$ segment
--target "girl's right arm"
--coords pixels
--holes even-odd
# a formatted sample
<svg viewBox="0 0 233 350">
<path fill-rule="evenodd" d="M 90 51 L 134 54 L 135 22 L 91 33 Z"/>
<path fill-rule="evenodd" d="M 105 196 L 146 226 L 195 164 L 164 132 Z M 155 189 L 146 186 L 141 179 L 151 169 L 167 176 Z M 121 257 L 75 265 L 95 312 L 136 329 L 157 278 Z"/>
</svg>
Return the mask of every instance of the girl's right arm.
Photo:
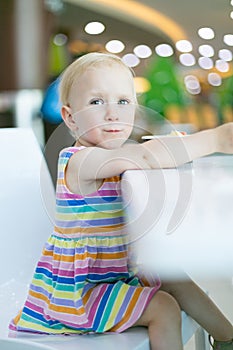
<svg viewBox="0 0 233 350">
<path fill-rule="evenodd" d="M 216 128 L 198 132 L 194 134 L 181 137 L 166 137 L 156 138 L 141 144 L 126 144 L 120 148 L 110 150 L 97 147 L 89 147 L 81 151 L 74 154 L 70 159 L 67 170 L 67 177 L 71 182 L 94 181 L 106 178 L 120 174 L 127 170 L 134 169 L 146 169 L 173 168 L 200 157 L 208 155 L 216 152 L 229 153 L 233 153 L 233 123 L 228 123 Z"/>
</svg>

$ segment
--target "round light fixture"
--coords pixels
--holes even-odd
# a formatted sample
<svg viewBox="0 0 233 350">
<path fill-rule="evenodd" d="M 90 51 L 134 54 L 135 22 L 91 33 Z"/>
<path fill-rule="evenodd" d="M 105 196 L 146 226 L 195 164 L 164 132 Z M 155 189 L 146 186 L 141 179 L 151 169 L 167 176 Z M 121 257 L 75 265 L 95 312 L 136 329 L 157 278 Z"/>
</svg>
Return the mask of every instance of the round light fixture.
<svg viewBox="0 0 233 350">
<path fill-rule="evenodd" d="M 107 42 L 105 46 L 106 50 L 112 53 L 119 53 L 123 51 L 125 47 L 124 43 L 119 40 L 111 40 Z"/>
<path fill-rule="evenodd" d="M 140 62 L 139 58 L 135 55 L 131 53 L 127 54 L 122 57 L 123 62 L 128 66 L 131 67 L 136 67 Z"/>
<path fill-rule="evenodd" d="M 194 55 L 193 55 L 189 53 L 184 53 L 180 55 L 179 58 L 180 63 L 185 66 L 191 66 L 195 65 L 196 61 Z"/>
<path fill-rule="evenodd" d="M 223 39 L 224 43 L 228 45 L 229 46 L 233 46 L 233 34 L 228 34 L 224 35 Z"/>
<path fill-rule="evenodd" d="M 143 44 L 136 46 L 133 51 L 134 51 L 134 54 L 138 56 L 140 58 L 147 58 L 151 56 L 152 54 L 152 50 L 146 45 Z"/>
<path fill-rule="evenodd" d="M 221 60 L 216 60 L 215 65 L 215 66 L 218 71 L 223 72 L 223 73 L 228 71 L 229 69 L 229 65 L 226 61 L 219 59 Z"/>
<path fill-rule="evenodd" d="M 212 28 L 207 27 L 203 27 L 198 30 L 198 35 L 203 39 L 209 40 L 214 38 L 215 36 L 215 34 Z"/>
<path fill-rule="evenodd" d="M 101 34 L 105 29 L 104 23 L 103 25 L 101 22 L 89 22 L 85 27 L 84 29 L 86 33 L 93 35 Z"/>
<path fill-rule="evenodd" d="M 215 86 L 220 86 L 222 84 L 222 80 L 220 75 L 216 73 L 209 73 L 208 76 L 208 78 L 207 78 L 210 85 Z"/>
<path fill-rule="evenodd" d="M 198 78 L 193 75 L 188 75 L 184 77 L 185 86 L 186 88 L 189 93 L 195 95 L 199 94 L 201 92 L 201 88 Z"/>
<path fill-rule="evenodd" d="M 66 35 L 62 33 L 59 33 L 55 35 L 53 39 L 53 43 L 58 46 L 62 46 L 66 44 L 68 39 Z"/>
<path fill-rule="evenodd" d="M 200 45 L 198 49 L 199 52 L 202 56 L 207 57 L 213 57 L 214 55 L 214 50 L 212 46 L 210 45 Z"/>
<path fill-rule="evenodd" d="M 213 60 L 211 58 L 207 57 L 199 57 L 198 62 L 199 66 L 204 69 L 208 69 L 206 70 L 213 68 Z"/>
<path fill-rule="evenodd" d="M 188 81 L 193 80 L 197 80 L 198 81 L 197 77 L 193 75 L 186 75 L 184 78 L 185 85 Z"/>
<path fill-rule="evenodd" d="M 177 50 L 181 52 L 188 52 L 192 51 L 193 48 L 191 42 L 187 40 L 181 40 L 177 41 L 175 45 Z"/>
<path fill-rule="evenodd" d="M 155 51 L 157 54 L 158 55 L 162 57 L 167 57 L 172 56 L 174 52 L 172 47 L 168 44 L 160 44 L 155 47 Z"/>
<path fill-rule="evenodd" d="M 233 58 L 232 52 L 230 50 L 226 49 L 222 49 L 220 50 L 219 51 L 219 58 L 225 61 L 231 61 Z"/>
</svg>

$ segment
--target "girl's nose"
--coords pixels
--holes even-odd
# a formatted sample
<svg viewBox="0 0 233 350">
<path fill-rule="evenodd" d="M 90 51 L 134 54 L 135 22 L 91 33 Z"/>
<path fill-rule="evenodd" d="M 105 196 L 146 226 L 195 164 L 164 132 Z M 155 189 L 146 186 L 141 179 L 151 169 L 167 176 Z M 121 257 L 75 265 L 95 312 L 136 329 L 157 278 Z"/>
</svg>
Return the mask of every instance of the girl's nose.
<svg viewBox="0 0 233 350">
<path fill-rule="evenodd" d="M 117 106 L 119 106 L 115 103 L 108 103 L 106 106 L 106 108 L 105 119 L 111 121 L 115 121 L 119 119 L 118 114 Z"/>
</svg>

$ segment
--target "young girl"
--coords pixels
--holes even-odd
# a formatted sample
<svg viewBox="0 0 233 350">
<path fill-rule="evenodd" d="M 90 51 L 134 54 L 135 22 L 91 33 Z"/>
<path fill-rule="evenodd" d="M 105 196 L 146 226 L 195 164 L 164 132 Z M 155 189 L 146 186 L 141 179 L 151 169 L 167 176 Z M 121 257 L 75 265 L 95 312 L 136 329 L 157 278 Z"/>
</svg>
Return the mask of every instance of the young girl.
<svg viewBox="0 0 233 350">
<path fill-rule="evenodd" d="M 120 332 L 139 325 L 148 327 L 151 349 L 168 350 L 183 350 L 181 335 L 181 309 L 193 317 L 214 339 L 214 349 L 233 350 L 233 326 L 207 296 L 194 282 L 187 278 L 175 283 L 161 283 L 159 279 L 141 275 L 132 266 L 128 252 L 127 235 L 125 231 L 123 207 L 120 189 L 121 174 L 128 169 L 145 169 L 174 167 L 196 158 L 216 152 L 233 153 L 233 122 L 210 130 L 204 131 L 185 137 L 183 141 L 186 152 L 179 152 L 179 142 L 174 138 L 168 138 L 165 145 L 154 139 L 141 144 L 126 143 L 133 129 L 136 101 L 132 72 L 117 56 L 99 53 L 90 53 L 73 62 L 65 71 L 62 77 L 60 88 L 61 100 L 63 105 L 61 111 L 63 120 L 76 138 L 75 145 L 61 151 L 58 164 L 58 175 L 56 197 L 56 219 L 54 231 L 48 240 L 36 268 L 27 299 L 21 313 L 11 322 L 10 329 L 54 334 Z"/>
</svg>

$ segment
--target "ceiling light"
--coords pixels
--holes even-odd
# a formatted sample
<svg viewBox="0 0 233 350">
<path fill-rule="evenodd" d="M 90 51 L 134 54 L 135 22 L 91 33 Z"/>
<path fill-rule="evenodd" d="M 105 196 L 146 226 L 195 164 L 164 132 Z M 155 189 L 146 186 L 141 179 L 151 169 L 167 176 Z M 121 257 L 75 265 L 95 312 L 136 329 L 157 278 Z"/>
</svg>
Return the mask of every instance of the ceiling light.
<svg viewBox="0 0 233 350">
<path fill-rule="evenodd" d="M 64 8 L 64 5 L 62 0 L 44 0 L 44 3 L 47 10 L 51 12 L 56 14 L 61 13 Z"/>
<path fill-rule="evenodd" d="M 147 58 L 151 56 L 152 54 L 152 50 L 146 45 L 139 45 L 135 47 L 133 51 L 134 51 L 135 55 L 136 55 L 140 58 Z"/>
<path fill-rule="evenodd" d="M 181 54 L 179 57 L 180 63 L 185 66 L 193 66 L 196 62 L 194 55 L 193 55 L 189 53 L 183 53 L 185 54 Z"/>
<path fill-rule="evenodd" d="M 226 61 L 219 59 L 221 60 L 216 60 L 215 65 L 216 69 L 221 72 L 227 72 L 229 69 L 229 65 Z"/>
<path fill-rule="evenodd" d="M 209 69 L 213 68 L 213 60 L 211 58 L 207 57 L 201 57 L 198 59 L 198 63 L 201 68 L 205 69 Z"/>
<path fill-rule="evenodd" d="M 198 49 L 199 53 L 203 56 L 207 57 L 211 57 L 214 56 L 214 50 L 212 46 L 210 45 L 200 45 Z"/>
<path fill-rule="evenodd" d="M 106 50 L 112 53 L 119 53 L 123 51 L 125 47 L 125 45 L 119 40 L 109 40 L 111 41 L 107 42 L 105 46 Z"/>
<path fill-rule="evenodd" d="M 185 86 L 186 88 L 189 93 L 194 94 L 199 94 L 201 90 L 200 84 L 198 79 L 193 75 L 188 75 L 184 77 Z"/>
<path fill-rule="evenodd" d="M 231 4 L 233 7 L 233 0 L 231 0 Z"/>
<path fill-rule="evenodd" d="M 198 88 L 193 90 L 188 88 L 187 89 L 188 92 L 193 95 L 198 95 L 201 91 L 201 87 L 199 86 Z"/>
<path fill-rule="evenodd" d="M 222 82 L 221 76 L 219 74 L 215 73 L 209 73 L 208 76 L 208 78 L 207 78 L 210 85 L 215 86 L 220 86 Z"/>
<path fill-rule="evenodd" d="M 191 42 L 187 40 L 180 40 L 178 41 L 177 41 L 175 45 L 176 45 L 176 49 L 181 52 L 188 52 L 192 51 L 193 48 Z"/>
<path fill-rule="evenodd" d="M 233 19 L 233 11 L 231 11 L 230 14 L 230 18 Z"/>
<path fill-rule="evenodd" d="M 122 59 L 126 65 L 130 67 L 134 67 L 138 65 L 140 62 L 139 58 L 135 55 L 130 53 L 125 55 L 122 58 Z"/>
<path fill-rule="evenodd" d="M 55 35 L 53 39 L 53 43 L 58 46 L 62 46 L 65 45 L 68 39 L 66 35 L 61 33 L 59 33 Z"/>
<path fill-rule="evenodd" d="M 193 80 L 198 81 L 197 77 L 193 75 L 188 75 L 184 77 L 184 79 L 185 85 L 188 81 L 192 80 L 193 82 Z"/>
<path fill-rule="evenodd" d="M 100 22 L 90 22 L 85 26 L 84 31 L 85 29 L 86 33 L 93 35 L 99 34 L 103 32 L 105 30 L 105 26 Z"/>
<path fill-rule="evenodd" d="M 170 56 L 174 53 L 173 49 L 170 45 L 166 44 L 160 44 L 155 47 L 155 51 L 158 55 L 164 57 L 168 57 Z"/>
<path fill-rule="evenodd" d="M 213 39 L 215 35 L 213 29 L 208 27 L 202 27 L 204 28 L 200 28 L 198 31 L 198 35 L 203 39 L 210 40 L 208 39 Z"/>
<path fill-rule="evenodd" d="M 233 46 L 233 34 L 228 34 L 224 35 L 223 39 L 224 43 L 228 45 L 229 46 Z"/>
<path fill-rule="evenodd" d="M 197 79 L 195 80 L 188 80 L 186 84 L 185 84 L 187 89 L 192 90 L 199 89 L 200 85 L 199 81 Z"/>
<path fill-rule="evenodd" d="M 230 50 L 226 49 L 222 49 L 220 50 L 219 51 L 219 58 L 225 61 L 231 61 L 233 58 L 232 52 Z"/>
<path fill-rule="evenodd" d="M 185 86 L 187 90 L 190 94 L 196 95 L 200 93 L 201 92 L 201 88 L 200 84 L 198 80 L 195 76 L 190 75 L 185 77 Z"/>
</svg>

